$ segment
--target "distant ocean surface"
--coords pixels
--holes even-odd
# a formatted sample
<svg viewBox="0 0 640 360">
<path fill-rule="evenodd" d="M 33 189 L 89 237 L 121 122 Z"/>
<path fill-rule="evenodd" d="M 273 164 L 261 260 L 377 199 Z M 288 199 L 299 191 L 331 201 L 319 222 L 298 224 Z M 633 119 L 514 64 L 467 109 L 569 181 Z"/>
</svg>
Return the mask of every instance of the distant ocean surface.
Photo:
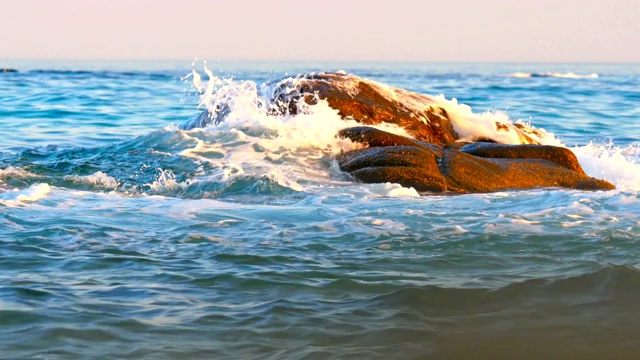
<svg viewBox="0 0 640 360">
<path fill-rule="evenodd" d="M 121 62 L 3 61 L 0 66 L 19 69 L 17 73 L 0 73 L 0 359 L 322 359 L 327 358 L 362 359 L 638 358 L 640 346 L 640 65 L 209 62 Z M 550 132 L 549 141 L 574 150 L 587 174 L 613 182 L 618 189 L 606 192 L 546 189 L 452 196 L 422 195 L 395 184 L 359 184 L 341 172 L 333 159 L 343 149 L 334 136 L 342 125 L 334 111 L 320 104 L 306 115 L 270 116 L 260 107 L 262 90 L 270 81 L 304 72 L 339 70 L 420 93 L 445 96 L 481 116 L 497 116 L 527 123 Z M 179 127 L 206 109 L 224 103 L 230 107 L 225 120 L 217 125 L 186 131 Z"/>
</svg>

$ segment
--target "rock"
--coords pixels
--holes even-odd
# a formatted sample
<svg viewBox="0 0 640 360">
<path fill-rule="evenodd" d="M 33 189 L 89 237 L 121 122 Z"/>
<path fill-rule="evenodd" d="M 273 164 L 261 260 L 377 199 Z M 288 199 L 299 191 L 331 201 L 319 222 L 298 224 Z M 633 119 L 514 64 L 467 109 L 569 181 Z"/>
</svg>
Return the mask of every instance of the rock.
<svg viewBox="0 0 640 360">
<path fill-rule="evenodd" d="M 415 93 L 343 73 L 313 73 L 285 79 L 271 85 L 274 94 L 264 103 L 270 115 L 296 114 L 321 101 L 325 101 L 344 119 L 353 119 L 365 125 L 385 123 L 395 124 L 405 129 L 413 138 L 397 135 L 368 126 L 353 127 L 341 130 L 338 136 L 364 144 L 366 148 L 345 152 L 336 157 L 341 169 L 361 181 L 368 183 L 392 182 L 424 192 L 487 192 L 511 189 L 526 189 L 540 187 L 557 187 L 594 190 L 607 190 L 615 188 L 611 183 L 590 177 L 584 173 L 574 154 L 569 149 L 539 144 L 545 133 L 523 124 L 504 123 L 491 117 L 478 117 L 468 109 L 446 100 Z M 218 104 L 214 114 L 204 113 L 182 126 L 187 129 L 222 122 L 229 111 L 228 104 Z"/>
<path fill-rule="evenodd" d="M 344 138 L 348 138 L 355 142 L 361 143 L 371 147 L 403 146 L 402 145 L 419 147 L 436 152 L 440 153 L 443 151 L 442 147 L 428 143 L 424 141 L 413 139 L 379 130 L 372 127 L 364 126 L 354 127 L 344 129 L 338 132 L 338 136 Z"/>
<path fill-rule="evenodd" d="M 351 118 L 365 125 L 375 125 L 384 122 L 399 125 L 415 138 L 436 145 L 447 145 L 461 139 L 469 123 L 467 115 L 457 114 L 456 106 L 442 99 L 393 87 L 345 73 L 311 73 L 280 81 L 274 92 L 272 102 L 276 104 L 274 112 L 294 114 L 298 112 L 300 100 L 313 105 L 319 100 L 326 100 L 331 108 L 337 109 L 341 118 Z M 476 137 L 467 140 L 500 142 L 496 135 L 503 133 L 511 133 L 518 143 L 537 144 L 541 134 L 535 129 L 519 124 L 493 122 L 491 131 L 483 137 Z"/>
<path fill-rule="evenodd" d="M 492 143 L 485 143 L 480 142 L 465 145 L 460 148 L 459 151 L 472 155 L 484 158 L 496 158 L 515 159 L 530 158 L 543 159 L 547 160 L 574 171 L 584 174 L 583 170 L 580 165 L 575 155 L 569 149 L 555 146 L 535 145 L 523 145 L 517 146 Z"/>
<path fill-rule="evenodd" d="M 439 159 L 433 151 L 415 146 L 389 146 L 385 147 L 373 147 L 356 150 L 344 153 L 337 157 L 341 169 L 349 173 L 357 179 L 367 183 L 383 183 L 387 182 L 398 183 L 406 187 L 414 187 L 417 191 L 426 192 L 440 192 L 447 191 L 446 180 L 440 171 L 438 163 Z"/>
<path fill-rule="evenodd" d="M 356 127 L 343 130 L 338 135 L 366 144 L 370 147 L 342 153 L 337 158 L 340 168 L 359 180 L 368 183 L 392 182 L 400 184 L 405 187 L 412 187 L 421 192 L 452 192 L 456 193 L 477 192 L 488 192 L 512 189 L 527 189 L 539 187 L 558 187 L 591 190 L 609 190 L 615 188 L 611 183 L 590 177 L 583 172 L 574 155 L 567 149 L 553 146 L 537 145 L 473 144 L 463 146 L 460 150 L 446 148 L 388 133 L 378 129 L 363 127 Z M 484 156 L 475 156 L 470 153 L 480 154 Z"/>
<path fill-rule="evenodd" d="M 299 110 L 301 101 L 311 105 L 323 99 L 344 118 L 351 118 L 365 125 L 374 125 L 384 122 L 401 126 L 416 139 L 408 138 L 365 126 L 344 129 L 337 135 L 364 144 L 369 147 L 344 153 L 337 157 L 340 167 L 360 181 L 369 183 L 392 182 L 424 192 L 487 192 L 511 189 L 526 189 L 538 187 L 556 187 L 597 190 L 607 190 L 615 188 L 611 183 L 590 177 L 584 173 L 574 154 L 568 149 L 554 146 L 540 145 L 538 139 L 543 138 L 538 131 L 525 125 L 494 122 L 484 138 L 477 137 L 472 140 L 484 142 L 470 143 L 462 139 L 460 133 L 468 131 L 467 127 L 474 126 L 473 119 L 460 119 L 452 114 L 456 109 L 447 110 L 447 103 L 435 98 L 388 86 L 343 73 L 315 73 L 300 76 L 290 81 L 281 82 L 273 97 L 276 112 L 296 114 Z M 516 145 L 497 144 L 501 132 L 515 133 Z"/>
</svg>

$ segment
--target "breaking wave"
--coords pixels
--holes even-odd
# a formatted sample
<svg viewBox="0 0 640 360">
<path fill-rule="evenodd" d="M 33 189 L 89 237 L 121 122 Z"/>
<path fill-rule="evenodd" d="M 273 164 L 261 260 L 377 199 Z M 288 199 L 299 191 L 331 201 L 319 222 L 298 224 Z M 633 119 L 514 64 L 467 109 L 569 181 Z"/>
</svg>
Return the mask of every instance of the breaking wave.
<svg viewBox="0 0 640 360">
<path fill-rule="evenodd" d="M 518 78 L 538 78 L 547 77 L 554 78 L 577 79 L 595 79 L 600 77 L 597 73 L 586 74 L 584 75 L 571 72 L 563 73 L 554 72 L 542 73 L 534 73 L 518 72 L 516 73 L 508 74 L 507 77 Z"/>
</svg>

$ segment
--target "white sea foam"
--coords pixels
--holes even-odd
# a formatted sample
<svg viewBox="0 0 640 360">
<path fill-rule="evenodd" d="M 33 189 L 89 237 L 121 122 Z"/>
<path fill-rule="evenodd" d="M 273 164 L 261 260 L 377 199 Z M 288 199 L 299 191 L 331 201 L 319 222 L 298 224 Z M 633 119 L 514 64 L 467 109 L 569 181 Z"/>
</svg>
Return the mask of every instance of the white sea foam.
<svg viewBox="0 0 640 360">
<path fill-rule="evenodd" d="M 153 192 L 158 193 L 165 193 L 183 188 L 188 184 L 178 182 L 173 172 L 169 170 L 158 169 L 158 176 L 154 182 L 150 184 L 147 184 Z"/>
<path fill-rule="evenodd" d="M 301 77 L 293 77 L 277 82 L 266 83 L 260 86 L 253 82 L 218 78 L 205 66 L 206 81 L 194 70 L 191 75 L 194 88 L 201 93 L 200 107 L 206 110 L 200 117 L 192 120 L 192 125 L 205 127 L 180 132 L 185 139 L 193 141 L 193 147 L 181 151 L 180 155 L 193 158 L 215 168 L 201 178 L 191 180 L 226 181 L 235 176 L 242 175 L 265 176 L 279 184 L 297 191 L 305 191 L 309 182 L 325 182 L 329 179 L 344 180 L 335 169 L 334 157 L 337 153 L 354 149 L 360 146 L 347 139 L 339 139 L 335 135 L 339 130 L 360 124 L 352 120 L 342 120 L 337 111 L 321 100 L 315 105 L 300 104 L 298 114 L 273 114 L 271 100 L 278 91 L 286 93 L 296 91 Z M 419 112 L 435 106 L 445 110 L 461 140 L 491 139 L 500 143 L 517 144 L 533 141 L 548 145 L 565 146 L 552 134 L 519 121 L 514 122 L 503 112 L 474 113 L 468 105 L 458 103 L 456 99 L 446 99 L 443 95 L 435 96 L 417 94 L 369 80 L 364 80 L 383 95 Z M 587 174 L 613 182 L 619 189 L 640 190 L 640 166 L 622 150 L 590 145 L 573 149 Z M 158 180 L 149 186 L 155 191 L 175 189 L 186 184 L 179 184 L 169 174 L 161 174 Z M 402 188 L 385 191 L 384 196 L 418 196 L 415 190 Z M 339 83 L 348 94 L 357 91 L 357 76 L 343 75 L 354 80 Z M 405 130 L 395 125 L 381 124 L 378 128 L 409 137 Z M 569 77 L 571 73 L 555 75 Z"/>
<path fill-rule="evenodd" d="M 389 219 L 371 219 L 370 224 L 376 227 L 380 227 L 385 229 L 386 230 L 397 230 L 402 231 L 407 229 L 407 226 L 401 222 Z"/>
<path fill-rule="evenodd" d="M 0 169 L 0 184 L 2 184 L 6 178 L 34 178 L 39 176 L 26 170 L 10 166 L 4 169 Z"/>
<path fill-rule="evenodd" d="M 588 74 L 584 75 L 571 72 L 564 73 L 554 72 L 539 73 L 535 73 L 515 72 L 517 73 L 508 74 L 507 77 L 520 78 L 545 77 L 561 78 L 572 79 L 594 79 L 600 76 L 596 73 Z"/>
<path fill-rule="evenodd" d="M 402 186 L 398 184 L 390 184 L 388 183 L 384 185 L 386 185 L 388 190 L 386 194 L 386 196 L 393 197 L 418 197 L 420 196 L 418 192 L 412 187 L 407 188 Z"/>
<path fill-rule="evenodd" d="M 584 171 L 591 176 L 609 181 L 615 185 L 618 190 L 627 191 L 640 191 L 640 146 L 636 145 L 631 145 L 625 148 L 618 147 L 611 143 L 607 144 L 597 144 L 591 143 L 585 146 L 575 147 L 571 149 L 576 155 Z"/>
<path fill-rule="evenodd" d="M 344 75 L 343 80 L 332 84 L 352 96 L 359 92 L 359 82 L 364 82 L 390 101 L 399 103 L 410 110 L 421 121 L 426 122 L 430 121 L 426 116 L 418 115 L 424 112 L 439 113 L 431 110 L 439 108 L 444 109 L 461 141 L 473 141 L 479 139 L 490 139 L 496 142 L 508 144 L 539 143 L 552 143 L 557 142 L 552 135 L 543 130 L 535 128 L 520 121 L 513 122 L 504 112 L 496 112 L 474 113 L 468 105 L 458 103 L 457 99 L 446 99 L 444 95 L 433 96 L 411 92 L 372 80 L 360 78 L 354 75 Z M 288 84 L 285 91 L 289 94 L 296 91 L 298 82 L 303 81 L 303 77 L 282 80 L 278 85 Z M 270 88 L 268 93 L 273 97 L 274 91 L 279 91 Z M 392 129 L 391 132 L 406 135 Z"/>
<path fill-rule="evenodd" d="M 473 141 L 479 139 L 490 139 L 499 143 L 508 144 L 520 144 L 532 142 L 526 139 L 527 136 L 535 142 L 552 145 L 556 145 L 560 143 L 552 134 L 547 132 L 543 129 L 538 129 L 521 121 L 516 121 L 520 128 L 516 127 L 513 122 L 506 113 L 501 111 L 489 112 L 478 114 L 473 112 L 471 108 L 467 105 L 458 103 L 457 99 L 448 100 L 442 95 L 433 98 L 438 106 L 446 110 L 461 141 Z M 498 126 L 502 126 L 505 130 L 498 130 Z"/>
<path fill-rule="evenodd" d="M 226 181 L 237 175 L 265 175 L 274 182 L 297 191 L 305 191 L 299 181 L 325 181 L 336 173 L 331 170 L 331 160 L 338 153 L 362 146 L 347 139 L 336 138 L 336 134 L 340 129 L 361 125 L 353 120 L 343 120 L 335 109 L 330 108 L 326 101 L 320 101 L 315 105 L 301 104 L 297 115 L 273 115 L 271 100 L 276 89 L 282 90 L 282 83 L 267 83 L 259 88 L 254 82 L 218 78 L 208 68 L 204 69 L 208 80 L 204 81 L 195 71 L 192 75 L 195 88 L 202 93 L 200 107 L 206 111 L 201 116 L 192 120 L 186 127 L 197 129 L 181 132 L 182 136 L 194 143 L 193 147 L 181 151 L 179 155 L 193 158 L 216 168 L 206 177 L 198 180 L 215 180 Z M 409 136 L 404 129 L 392 124 L 379 124 L 378 128 L 401 135 Z M 150 184 L 153 190 L 160 184 Z M 295 89 L 293 82 L 290 89 Z"/>
<path fill-rule="evenodd" d="M 517 72 L 517 73 L 508 74 L 507 77 L 522 78 L 528 78 L 532 77 L 532 74 L 530 73 Z"/>
<path fill-rule="evenodd" d="M 100 171 L 99 171 L 91 175 L 84 176 L 80 176 L 72 175 L 64 177 L 64 180 L 71 181 L 76 183 L 93 185 L 103 187 L 109 189 L 115 189 L 118 185 L 118 181 L 114 178 Z"/>
<path fill-rule="evenodd" d="M 25 189 L 18 190 L 20 189 L 9 190 L 0 194 L 0 204 L 9 207 L 13 207 L 25 205 L 26 203 L 35 202 L 43 198 L 51 192 L 51 188 L 48 184 L 44 183 L 39 183 L 31 186 Z"/>
<path fill-rule="evenodd" d="M 412 187 L 404 187 L 399 184 L 391 183 L 378 183 L 376 184 L 369 184 L 365 187 L 368 192 L 367 198 L 370 196 L 375 197 L 420 197 L 420 194 Z"/>
</svg>

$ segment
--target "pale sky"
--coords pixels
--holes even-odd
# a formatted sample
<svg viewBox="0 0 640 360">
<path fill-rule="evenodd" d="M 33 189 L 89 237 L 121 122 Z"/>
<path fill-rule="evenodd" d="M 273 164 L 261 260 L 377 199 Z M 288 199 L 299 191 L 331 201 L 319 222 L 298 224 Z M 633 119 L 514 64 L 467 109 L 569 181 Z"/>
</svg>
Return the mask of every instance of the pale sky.
<svg viewBox="0 0 640 360">
<path fill-rule="evenodd" d="M 58 0 L 0 0 L 0 59 L 159 59 L 210 60 L 413 61 L 518 62 L 640 62 L 640 0 L 390 0 Z"/>
</svg>

